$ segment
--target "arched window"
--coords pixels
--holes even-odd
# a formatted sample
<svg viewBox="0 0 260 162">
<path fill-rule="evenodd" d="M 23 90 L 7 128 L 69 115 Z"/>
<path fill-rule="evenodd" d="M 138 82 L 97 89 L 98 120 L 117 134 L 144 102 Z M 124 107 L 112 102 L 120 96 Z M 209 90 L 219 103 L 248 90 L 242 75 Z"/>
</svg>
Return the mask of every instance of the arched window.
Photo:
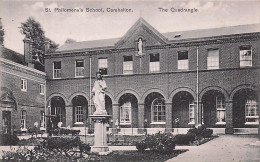
<svg viewBox="0 0 260 162">
<path fill-rule="evenodd" d="M 166 120 L 165 104 L 165 100 L 162 98 L 157 98 L 153 100 L 151 106 L 151 121 L 154 122 L 165 122 Z"/>
</svg>

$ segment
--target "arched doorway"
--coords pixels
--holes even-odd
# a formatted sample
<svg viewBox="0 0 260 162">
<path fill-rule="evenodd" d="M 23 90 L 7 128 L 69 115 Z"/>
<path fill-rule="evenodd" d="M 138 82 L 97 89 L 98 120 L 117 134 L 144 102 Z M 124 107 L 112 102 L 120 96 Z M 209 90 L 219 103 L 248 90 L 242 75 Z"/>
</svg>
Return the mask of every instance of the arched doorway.
<svg viewBox="0 0 260 162">
<path fill-rule="evenodd" d="M 87 117 L 88 111 L 88 103 L 85 97 L 81 95 L 79 95 L 75 96 L 72 100 L 73 110 L 73 122 L 74 126 L 82 126 L 87 118 L 88 116 Z"/>
<path fill-rule="evenodd" d="M 177 123 L 173 122 L 173 127 L 181 127 L 186 128 L 191 126 L 195 124 L 195 115 L 194 110 L 195 112 L 194 100 L 193 96 L 188 92 L 184 91 L 181 91 L 174 95 L 173 99 L 172 100 L 172 108 L 173 106 L 172 112 L 173 110 L 172 117 L 173 121 L 175 121 L 178 117 L 178 126 Z"/>
<path fill-rule="evenodd" d="M 150 127 L 154 128 L 158 127 L 161 128 L 165 128 L 166 116 L 166 111 L 165 100 L 163 96 L 160 93 L 156 92 L 151 92 L 145 99 L 145 127 Z"/>
<path fill-rule="evenodd" d="M 203 110 L 202 108 L 203 114 L 202 118 L 203 118 L 202 122 L 208 127 L 225 127 L 226 123 L 226 104 L 225 97 L 223 93 L 217 90 L 208 90 L 202 97 L 202 102 Z"/>
<path fill-rule="evenodd" d="M 121 127 L 126 127 L 124 128 L 131 127 L 138 127 L 138 101 L 136 97 L 132 94 L 131 93 L 127 93 L 123 95 L 119 98 L 119 108 L 120 106 L 119 115 L 119 122 Z"/>
<path fill-rule="evenodd" d="M 234 128 L 253 127 L 257 127 L 259 124 L 259 116 L 258 112 L 259 106 L 258 94 L 254 91 L 250 89 L 245 88 L 238 91 L 234 94 L 233 101 L 233 124 Z"/>
<path fill-rule="evenodd" d="M 51 102 L 51 106 L 49 111 L 49 115 L 53 116 L 57 116 L 55 117 L 53 122 L 54 128 L 58 126 L 56 125 L 60 122 L 62 122 L 62 126 L 66 126 L 66 115 L 65 106 L 65 102 L 62 97 L 56 96 L 54 97 L 52 97 Z"/>
</svg>

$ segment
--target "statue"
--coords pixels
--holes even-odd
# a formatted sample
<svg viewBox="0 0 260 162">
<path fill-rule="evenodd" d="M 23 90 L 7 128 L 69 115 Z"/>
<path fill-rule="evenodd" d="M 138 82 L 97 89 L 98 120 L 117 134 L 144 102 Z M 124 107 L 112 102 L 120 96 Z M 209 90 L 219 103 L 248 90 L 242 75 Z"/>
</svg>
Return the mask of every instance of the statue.
<svg viewBox="0 0 260 162">
<path fill-rule="evenodd" d="M 96 110 L 93 115 L 107 115 L 107 113 L 105 109 L 105 92 L 107 87 L 106 83 L 102 78 L 102 76 L 100 72 L 97 72 L 96 74 L 97 80 L 94 82 L 94 86 L 92 90 L 92 96 L 93 100 Z"/>
<path fill-rule="evenodd" d="M 138 55 L 142 55 L 142 51 L 143 47 L 142 39 L 140 38 L 139 37 L 138 44 Z"/>
</svg>

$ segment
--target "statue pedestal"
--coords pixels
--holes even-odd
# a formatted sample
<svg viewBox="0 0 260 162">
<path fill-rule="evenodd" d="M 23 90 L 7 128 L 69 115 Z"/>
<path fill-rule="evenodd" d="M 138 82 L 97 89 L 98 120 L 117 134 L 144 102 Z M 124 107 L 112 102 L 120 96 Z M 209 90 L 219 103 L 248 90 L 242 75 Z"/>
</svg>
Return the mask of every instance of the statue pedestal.
<svg viewBox="0 0 260 162">
<path fill-rule="evenodd" d="M 89 116 L 94 123 L 94 145 L 91 149 L 92 152 L 96 152 L 100 154 L 104 155 L 109 153 L 109 147 L 107 145 L 107 135 L 106 124 L 108 123 L 109 119 L 112 116 L 108 115 L 91 115 Z"/>
</svg>

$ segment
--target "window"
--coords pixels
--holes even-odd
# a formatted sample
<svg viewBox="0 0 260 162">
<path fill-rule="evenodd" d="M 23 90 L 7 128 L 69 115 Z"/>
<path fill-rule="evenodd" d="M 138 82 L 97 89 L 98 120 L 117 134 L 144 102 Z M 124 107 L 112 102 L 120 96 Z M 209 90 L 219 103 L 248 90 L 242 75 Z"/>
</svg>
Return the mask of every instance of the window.
<svg viewBox="0 0 260 162">
<path fill-rule="evenodd" d="M 81 106 L 75 106 L 75 124 L 79 124 L 83 123 L 83 107 Z"/>
<path fill-rule="evenodd" d="M 251 46 L 242 46 L 239 48 L 240 52 L 240 67 L 243 67 L 252 66 L 252 50 Z"/>
<path fill-rule="evenodd" d="M 40 94 L 43 95 L 44 95 L 45 91 L 45 87 L 44 84 L 40 84 Z"/>
<path fill-rule="evenodd" d="M 76 60 L 76 61 L 75 76 L 78 77 L 84 76 L 84 60 Z"/>
<path fill-rule="evenodd" d="M 158 98 L 154 99 L 151 105 L 151 117 L 152 117 L 151 121 L 154 122 L 165 122 L 166 120 L 165 104 L 165 100 L 161 98 Z"/>
<path fill-rule="evenodd" d="M 108 74 L 107 69 L 108 65 L 107 67 L 107 58 L 99 58 L 98 61 L 98 68 L 102 75 L 107 75 Z"/>
<path fill-rule="evenodd" d="M 195 124 L 195 105 L 193 100 L 190 100 L 189 103 L 189 124 Z"/>
<path fill-rule="evenodd" d="M 217 123 L 215 124 L 226 124 L 225 119 L 226 114 L 225 113 L 226 111 L 225 106 L 225 102 L 223 97 L 221 96 L 217 96 L 216 98 L 216 102 L 217 118 Z"/>
<path fill-rule="evenodd" d="M 217 49 L 213 49 L 215 50 L 208 50 L 207 63 L 207 69 L 219 69 L 219 50 Z"/>
<path fill-rule="evenodd" d="M 21 90 L 26 92 L 27 90 L 27 80 L 25 79 L 21 79 Z"/>
<path fill-rule="evenodd" d="M 247 100 L 245 104 L 245 110 L 246 116 L 245 114 L 246 123 L 244 124 L 259 124 L 259 120 L 258 107 L 258 102 L 257 104 L 256 100 Z"/>
<path fill-rule="evenodd" d="M 20 116 L 20 120 L 21 124 L 20 122 L 21 126 L 21 130 L 26 130 L 26 111 L 24 110 L 22 110 Z"/>
<path fill-rule="evenodd" d="M 46 112 L 42 111 L 40 113 L 40 128 L 41 130 L 45 129 L 45 113 Z"/>
<path fill-rule="evenodd" d="M 53 78 L 61 78 L 61 61 L 57 61 L 59 62 L 54 62 L 53 67 Z"/>
<path fill-rule="evenodd" d="M 124 56 L 123 65 L 123 74 L 133 74 L 133 57 L 131 56 Z"/>
<path fill-rule="evenodd" d="M 131 102 L 127 102 L 123 104 L 120 108 L 120 124 L 124 125 L 129 124 L 131 124 Z"/>
<path fill-rule="evenodd" d="M 149 68 L 150 72 L 159 72 L 160 70 L 160 69 L 159 54 L 150 54 L 150 61 Z"/>
<path fill-rule="evenodd" d="M 178 54 L 178 69 L 181 70 L 188 70 L 189 66 L 188 65 L 188 51 L 179 51 Z"/>
</svg>

